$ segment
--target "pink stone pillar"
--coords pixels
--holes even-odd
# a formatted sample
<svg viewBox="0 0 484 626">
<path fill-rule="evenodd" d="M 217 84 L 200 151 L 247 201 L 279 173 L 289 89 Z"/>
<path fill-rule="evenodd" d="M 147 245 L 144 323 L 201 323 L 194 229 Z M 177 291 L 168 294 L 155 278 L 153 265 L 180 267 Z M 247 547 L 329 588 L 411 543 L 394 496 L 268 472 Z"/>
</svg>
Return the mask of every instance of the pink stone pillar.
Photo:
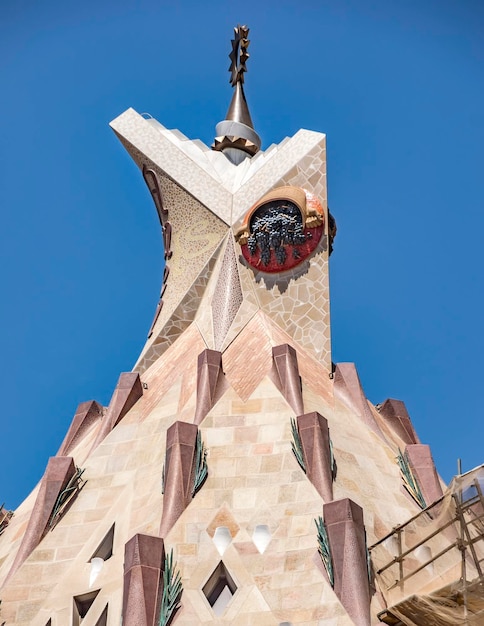
<svg viewBox="0 0 484 626">
<path fill-rule="evenodd" d="M 73 420 L 56 456 L 66 456 L 84 435 L 91 425 L 96 421 L 102 419 L 103 411 L 103 407 L 95 400 L 80 403 L 77 408 Z"/>
<path fill-rule="evenodd" d="M 331 552 L 334 576 L 334 590 L 346 611 L 355 624 L 359 626 L 370 626 L 370 594 L 367 565 L 366 539 L 362 508 L 348 498 L 323 504 L 324 520 Z"/>
<path fill-rule="evenodd" d="M 221 352 L 213 350 L 205 349 L 198 357 L 197 382 L 197 400 L 194 423 L 199 425 L 215 403 L 215 396 L 219 379 L 223 375 L 222 366 L 222 357 Z"/>
<path fill-rule="evenodd" d="M 112 396 L 108 409 L 101 423 L 101 425 L 92 449 L 93 450 L 97 447 L 139 399 L 143 394 L 142 384 L 138 372 L 129 372 L 120 374 L 118 382 Z"/>
<path fill-rule="evenodd" d="M 301 385 L 296 352 L 294 348 L 288 344 L 284 344 L 272 348 L 273 360 L 278 380 L 281 389 L 281 393 L 297 415 L 303 415 L 304 411 Z"/>
<path fill-rule="evenodd" d="M 405 453 L 406 453 L 415 477 L 417 481 L 427 506 L 442 496 L 443 492 L 437 473 L 429 446 L 424 444 L 414 444 L 405 446 Z"/>
<path fill-rule="evenodd" d="M 307 476 L 316 488 L 325 502 L 330 502 L 333 498 L 333 479 L 331 465 L 330 438 L 327 420 L 317 412 L 308 413 L 308 414 L 297 416 L 297 424 L 302 446 Z"/>
<path fill-rule="evenodd" d="M 420 443 L 411 421 L 409 414 L 403 401 L 388 398 L 380 407 L 379 410 L 380 414 L 391 427 L 394 432 L 407 444 L 415 444 Z"/>
<path fill-rule="evenodd" d="M 195 452 L 198 426 L 177 420 L 167 431 L 166 457 L 164 471 L 164 487 L 163 510 L 159 536 L 165 537 L 192 499 L 195 464 Z"/>
<path fill-rule="evenodd" d="M 157 626 L 161 599 L 163 569 L 164 565 L 164 543 L 162 538 L 140 534 L 136 534 L 125 544 L 123 598 L 123 626 Z"/>
<path fill-rule="evenodd" d="M 41 481 L 37 497 L 31 513 L 30 518 L 14 562 L 6 578 L 10 578 L 38 545 L 46 532 L 48 523 L 59 495 L 66 487 L 69 481 L 74 475 L 76 470 L 73 458 L 57 456 L 49 459 L 46 469 Z"/>
<path fill-rule="evenodd" d="M 335 397 L 337 397 L 348 406 L 354 410 L 357 415 L 359 415 L 364 423 L 383 439 L 385 439 L 381 430 L 370 409 L 364 392 L 354 363 L 337 363 L 334 375 L 334 391 Z"/>
</svg>

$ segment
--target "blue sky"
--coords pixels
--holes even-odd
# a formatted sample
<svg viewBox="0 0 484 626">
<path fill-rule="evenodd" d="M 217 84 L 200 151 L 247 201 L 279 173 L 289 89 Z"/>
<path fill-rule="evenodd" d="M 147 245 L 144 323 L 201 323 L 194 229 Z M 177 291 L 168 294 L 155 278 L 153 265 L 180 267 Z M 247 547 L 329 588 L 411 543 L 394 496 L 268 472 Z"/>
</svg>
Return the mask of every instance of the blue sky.
<svg viewBox="0 0 484 626">
<path fill-rule="evenodd" d="M 482 250 L 484 179 L 482 172 L 484 136 L 484 4 L 478 0 L 378 0 L 229 2 L 97 1 L 72 2 L 20 0 L 0 6 L 0 179 L 2 215 L 0 246 L 2 284 L 1 447 L 0 502 L 16 508 L 40 479 L 49 456 L 55 454 L 79 402 L 93 398 L 107 405 L 120 371 L 130 371 L 145 340 L 159 293 L 163 262 L 159 223 L 141 176 L 107 123 L 130 106 L 191 137 L 211 143 L 215 124 L 223 118 L 231 96 L 227 69 L 233 25 L 248 23 L 251 40 L 246 89 L 254 124 L 266 147 L 303 127 L 327 133 L 329 205 L 339 227 L 331 264 L 333 360 L 356 362 L 368 398 L 376 403 L 392 396 L 405 401 L 422 441 L 431 445 L 437 467 L 447 482 L 456 471 L 456 458 L 461 457 L 465 471 L 484 461 L 482 450 L 483 261 Z"/>
</svg>

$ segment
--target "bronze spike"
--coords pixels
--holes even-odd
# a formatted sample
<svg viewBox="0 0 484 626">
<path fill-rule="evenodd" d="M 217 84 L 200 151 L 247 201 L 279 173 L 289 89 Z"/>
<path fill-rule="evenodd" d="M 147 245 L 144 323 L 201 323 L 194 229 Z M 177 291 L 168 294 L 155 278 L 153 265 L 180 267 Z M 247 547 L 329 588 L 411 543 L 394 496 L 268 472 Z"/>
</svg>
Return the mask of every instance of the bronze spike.
<svg viewBox="0 0 484 626">
<path fill-rule="evenodd" d="M 232 50 L 229 56 L 231 63 L 229 68 L 231 85 L 235 86 L 237 82 L 244 83 L 244 74 L 247 70 L 246 65 L 247 60 L 250 56 L 247 50 L 250 43 L 248 38 L 249 28 L 245 26 L 238 25 L 237 27 L 234 27 L 234 39 L 231 40 L 232 46 Z"/>
</svg>

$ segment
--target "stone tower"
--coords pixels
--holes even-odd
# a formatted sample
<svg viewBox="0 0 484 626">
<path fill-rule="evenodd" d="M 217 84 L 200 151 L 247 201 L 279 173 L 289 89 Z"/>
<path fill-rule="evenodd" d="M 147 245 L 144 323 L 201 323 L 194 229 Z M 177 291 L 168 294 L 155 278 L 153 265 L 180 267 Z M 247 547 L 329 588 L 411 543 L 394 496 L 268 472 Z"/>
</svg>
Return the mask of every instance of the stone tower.
<svg viewBox="0 0 484 626">
<path fill-rule="evenodd" d="M 193 624 L 363 626 L 380 623 L 403 624 L 388 608 L 367 548 L 393 538 L 392 530 L 443 495 L 428 446 L 420 443 L 402 401 L 387 400 L 376 408 L 367 400 L 353 363 L 331 364 L 328 261 L 336 228 L 327 206 L 325 134 L 303 130 L 262 152 L 243 91 L 249 29 L 236 27 L 231 58 L 232 101 L 225 120 L 218 125 L 212 149 L 129 109 L 110 125 L 138 167 L 150 191 L 160 219 L 166 263 L 160 301 L 144 347 L 132 372 L 121 374 L 108 408 L 94 401 L 80 403 L 57 455 L 49 459 L 42 481 L 14 513 L 0 509 L 0 625 L 63 626 L 156 626 Z"/>
</svg>

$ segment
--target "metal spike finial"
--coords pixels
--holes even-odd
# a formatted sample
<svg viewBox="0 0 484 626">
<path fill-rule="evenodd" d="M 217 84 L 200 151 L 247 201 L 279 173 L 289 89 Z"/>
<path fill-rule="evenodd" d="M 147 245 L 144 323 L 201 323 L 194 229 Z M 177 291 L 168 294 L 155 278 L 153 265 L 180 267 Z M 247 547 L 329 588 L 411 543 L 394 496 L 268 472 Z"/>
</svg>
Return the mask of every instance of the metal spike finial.
<svg viewBox="0 0 484 626">
<path fill-rule="evenodd" d="M 250 42 L 248 38 L 249 28 L 245 25 L 239 25 L 234 28 L 234 37 L 231 41 L 232 49 L 229 55 L 231 62 L 229 69 L 230 77 L 230 83 L 234 89 L 232 99 L 225 120 L 216 125 L 216 137 L 212 148 L 217 151 L 221 151 L 235 164 L 242 162 L 245 158 L 250 157 L 257 153 L 261 145 L 260 139 L 254 128 L 243 89 L 244 75 L 247 70 L 246 64 L 249 57 L 248 48 Z"/>
<path fill-rule="evenodd" d="M 229 56 L 231 63 L 229 68 L 231 85 L 235 86 L 237 82 L 244 83 L 244 74 L 247 70 L 246 63 L 250 55 L 247 51 L 250 41 L 248 38 L 249 28 L 245 26 L 238 25 L 237 27 L 234 27 L 234 39 L 231 40 L 232 46 L 232 50 Z"/>
</svg>

